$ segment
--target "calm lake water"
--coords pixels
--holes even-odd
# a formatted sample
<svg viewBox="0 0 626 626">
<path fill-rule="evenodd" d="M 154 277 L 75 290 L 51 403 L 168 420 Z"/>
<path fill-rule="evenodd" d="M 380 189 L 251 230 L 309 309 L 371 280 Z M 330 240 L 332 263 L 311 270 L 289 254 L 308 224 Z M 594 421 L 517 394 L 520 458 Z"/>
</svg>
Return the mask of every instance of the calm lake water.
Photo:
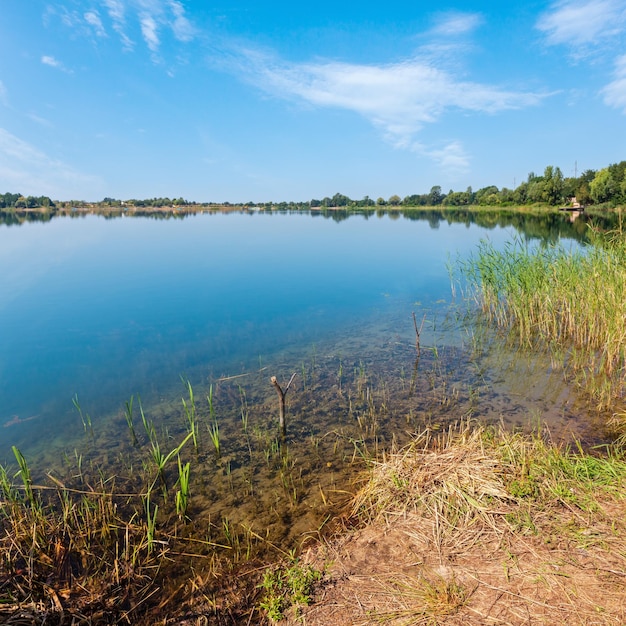
<svg viewBox="0 0 626 626">
<path fill-rule="evenodd" d="M 399 215 L 292 214 L 262 213 L 196 214 L 180 219 L 87 216 L 0 226 L 0 262 L 5 270 L 0 277 L 0 460 L 11 459 L 11 444 L 38 462 L 48 462 L 85 441 L 85 429 L 71 398 L 77 396 L 96 433 L 108 432 L 111 442 L 127 436 L 122 407 L 133 394 L 165 421 L 171 412 L 179 412 L 185 390 L 180 378 L 191 382 L 201 398 L 226 379 L 237 383 L 237 391 L 223 392 L 224 412 L 232 411 L 245 392 L 253 416 L 255 401 L 261 413 L 271 414 L 275 395 L 268 381 L 272 374 L 285 381 L 296 371 L 294 387 L 304 391 L 316 381 L 320 404 L 328 390 L 368 368 L 372 390 L 389 385 L 384 376 L 409 379 L 415 358 L 413 312 L 420 323 L 425 315 L 422 345 L 430 347 L 426 359 L 439 354 L 439 348 L 467 349 L 468 333 L 451 320 L 451 285 L 447 265 L 450 259 L 467 256 L 485 236 L 498 246 L 516 236 L 580 238 L 585 224 L 570 225 L 564 215 L 522 223 L 519 216 L 483 217 L 483 227 L 461 213 L 457 223 L 434 212 L 409 218 Z M 524 409 L 511 408 L 512 397 L 543 401 L 563 417 L 572 398 L 561 386 L 546 390 L 545 382 L 530 386 L 519 357 L 500 355 L 483 367 L 497 369 L 482 400 L 488 405 L 501 384 L 501 402 L 484 411 L 522 422 Z M 465 379 L 456 379 L 467 397 L 484 383 Z M 445 365 L 454 385 L 453 365 L 463 361 L 456 352 Z M 419 414 L 419 406 L 400 409 Z"/>
</svg>

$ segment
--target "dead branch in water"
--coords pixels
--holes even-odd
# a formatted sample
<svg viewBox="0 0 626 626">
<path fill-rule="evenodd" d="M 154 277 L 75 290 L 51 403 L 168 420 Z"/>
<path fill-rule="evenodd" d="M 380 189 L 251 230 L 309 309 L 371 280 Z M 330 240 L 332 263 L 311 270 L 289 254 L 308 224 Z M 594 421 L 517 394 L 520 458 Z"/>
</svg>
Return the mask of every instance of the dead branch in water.
<svg viewBox="0 0 626 626">
<path fill-rule="evenodd" d="M 279 425 L 283 439 L 286 435 L 285 410 L 285 396 L 297 373 L 293 373 L 289 381 L 284 390 L 281 387 L 277 380 L 276 376 L 272 376 L 270 380 L 271 384 L 275 387 L 279 400 Z"/>
<path fill-rule="evenodd" d="M 426 318 L 426 313 L 423 317 L 420 325 L 418 329 L 418 327 L 415 312 L 412 312 L 413 321 L 416 335 L 416 348 L 418 359 L 421 353 L 420 338 L 424 323 Z"/>
</svg>

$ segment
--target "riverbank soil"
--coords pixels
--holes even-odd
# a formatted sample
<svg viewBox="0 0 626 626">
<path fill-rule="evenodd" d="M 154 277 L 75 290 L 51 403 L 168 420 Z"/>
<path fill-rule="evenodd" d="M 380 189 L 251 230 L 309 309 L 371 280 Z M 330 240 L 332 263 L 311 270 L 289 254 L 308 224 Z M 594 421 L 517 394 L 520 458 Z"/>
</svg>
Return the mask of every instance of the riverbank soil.
<svg viewBox="0 0 626 626">
<path fill-rule="evenodd" d="M 352 520 L 368 518 L 366 525 L 342 532 L 336 538 L 310 548 L 301 561 L 325 573 L 310 606 L 295 607 L 282 623 L 315 626 L 334 624 L 626 624 L 626 502 L 623 496 L 624 462 L 550 448 L 537 439 L 532 442 L 505 435 L 504 439 L 485 442 L 484 434 L 456 437 L 435 451 L 416 447 L 374 466 L 372 477 L 356 496 Z"/>
</svg>

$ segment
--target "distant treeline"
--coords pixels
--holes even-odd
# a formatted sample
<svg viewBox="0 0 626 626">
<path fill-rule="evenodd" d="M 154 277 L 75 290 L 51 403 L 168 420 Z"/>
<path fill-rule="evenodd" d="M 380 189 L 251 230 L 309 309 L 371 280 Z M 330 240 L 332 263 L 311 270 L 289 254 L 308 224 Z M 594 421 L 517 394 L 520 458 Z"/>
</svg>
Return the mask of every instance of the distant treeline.
<svg viewBox="0 0 626 626">
<path fill-rule="evenodd" d="M 410 195 L 402 198 L 396 194 L 387 199 L 380 197 L 375 201 L 366 196 L 363 200 L 355 201 L 341 194 L 319 200 L 313 199 L 305 205 L 312 207 L 353 206 L 468 206 L 472 205 L 487 206 L 521 206 L 544 203 L 553 207 L 569 203 L 573 197 L 582 205 L 601 204 L 617 205 L 626 203 L 626 160 L 599 170 L 586 170 L 580 176 L 564 177 L 559 167 L 547 166 L 541 176 L 531 172 L 526 180 L 514 189 L 487 186 L 476 191 L 469 187 L 464 191 L 449 191 L 446 195 L 440 186 L 433 186 L 429 193 Z"/>
<path fill-rule="evenodd" d="M 33 196 L 29 196 L 25 197 L 20 194 L 6 193 L 0 195 L 0 208 L 28 208 L 55 207 L 55 203 L 47 196 L 41 196 L 37 197 Z"/>
<path fill-rule="evenodd" d="M 257 202 L 251 201 L 243 203 L 217 202 L 195 202 L 186 200 L 182 197 L 171 199 L 167 197 L 121 200 L 108 197 L 99 202 L 69 201 L 53 201 L 48 197 L 23 196 L 19 194 L 6 193 L 0 196 L 0 208 L 30 209 L 39 208 L 65 210 L 85 206 L 97 209 L 115 209 L 169 207 L 176 209 L 182 207 L 257 207 L 263 209 L 284 209 L 292 210 L 335 207 L 418 206 L 523 206 L 538 204 L 557 206 L 570 203 L 573 197 L 582 205 L 601 204 L 611 206 L 626 204 L 626 160 L 599 170 L 587 170 L 575 177 L 564 177 L 559 167 L 550 165 L 545 168 L 543 175 L 529 174 L 527 179 L 514 189 L 487 186 L 476 191 L 469 187 L 464 191 L 449 191 L 446 195 L 440 186 L 433 186 L 428 193 L 410 195 L 403 198 L 395 194 L 387 199 L 380 197 L 374 200 L 368 196 L 356 201 L 345 195 L 338 193 L 333 196 L 301 202 Z"/>
</svg>

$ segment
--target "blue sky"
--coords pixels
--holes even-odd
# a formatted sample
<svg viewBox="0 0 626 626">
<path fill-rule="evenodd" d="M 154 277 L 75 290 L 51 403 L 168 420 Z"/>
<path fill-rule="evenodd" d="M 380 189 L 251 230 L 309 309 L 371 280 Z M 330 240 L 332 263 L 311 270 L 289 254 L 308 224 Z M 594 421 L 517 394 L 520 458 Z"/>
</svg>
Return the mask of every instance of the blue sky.
<svg viewBox="0 0 626 626">
<path fill-rule="evenodd" d="M 427 193 L 433 185 L 456 191 L 487 186 L 512 187 L 549 164 L 560 166 L 565 176 L 626 159 L 626 0 L 454 2 L 349 2 L 322 0 L 315 3 L 219 0 L 0 0 L 0 190 L 64 199 L 141 198 L 164 196 L 219 202 L 306 200 L 342 193 L 355 198 Z"/>
</svg>

